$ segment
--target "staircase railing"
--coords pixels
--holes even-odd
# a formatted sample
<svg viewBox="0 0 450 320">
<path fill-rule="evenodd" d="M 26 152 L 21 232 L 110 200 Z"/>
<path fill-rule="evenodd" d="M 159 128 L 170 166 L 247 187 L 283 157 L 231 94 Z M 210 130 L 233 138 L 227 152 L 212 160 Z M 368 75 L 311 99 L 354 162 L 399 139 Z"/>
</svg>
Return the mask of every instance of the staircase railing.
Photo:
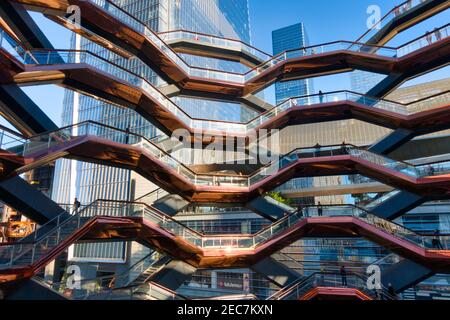
<svg viewBox="0 0 450 320">
<path fill-rule="evenodd" d="M 131 203 L 107 200 L 98 200 L 74 216 L 58 224 L 55 228 L 35 243 L 21 243 L 0 247 L 0 260 L 3 268 L 10 268 L 15 266 L 30 265 L 47 255 L 63 241 L 67 240 L 80 228 L 90 221 L 94 217 L 98 216 L 115 217 L 142 217 L 177 236 L 181 237 L 186 241 L 198 247 L 206 249 L 220 248 L 235 249 L 246 249 L 255 248 L 279 235 L 290 228 L 294 227 L 304 219 L 326 216 L 331 217 L 355 217 L 389 234 L 418 246 L 428 249 L 441 250 L 450 249 L 450 238 L 446 236 L 435 235 L 431 236 L 423 236 L 395 223 L 382 219 L 367 212 L 362 209 L 352 205 L 332 206 L 310 206 L 287 216 L 253 235 L 204 235 L 188 227 L 171 217 L 144 203 Z"/>
</svg>

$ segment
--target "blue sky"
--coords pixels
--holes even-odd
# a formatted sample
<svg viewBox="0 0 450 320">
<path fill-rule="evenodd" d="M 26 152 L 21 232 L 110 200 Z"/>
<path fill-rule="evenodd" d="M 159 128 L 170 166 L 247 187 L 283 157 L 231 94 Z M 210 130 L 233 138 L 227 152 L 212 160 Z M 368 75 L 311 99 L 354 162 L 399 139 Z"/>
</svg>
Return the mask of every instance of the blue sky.
<svg viewBox="0 0 450 320">
<path fill-rule="evenodd" d="M 397 1 L 387 0 L 324 0 L 320 1 L 306 0 L 249 0 L 251 20 L 252 44 L 268 53 L 272 54 L 272 40 L 271 35 L 272 31 L 290 25 L 303 22 L 309 37 L 311 45 L 341 40 L 349 40 L 354 41 L 367 31 L 367 10 L 370 5 L 376 5 L 380 7 L 383 16 L 395 6 L 404 2 L 404 0 Z M 446 25 L 450 20 L 450 15 L 447 11 L 429 19 L 410 29 L 396 36 L 387 46 L 398 46 L 415 38 L 436 27 Z M 327 76 L 314 79 L 314 87 L 315 91 L 329 91 L 349 89 L 351 81 L 347 73 L 342 75 Z M 404 84 L 409 85 L 435 79 L 448 77 L 449 68 L 445 69 Z M 269 100 L 273 99 L 273 90 L 269 90 L 264 97 Z"/>
<path fill-rule="evenodd" d="M 381 9 L 384 16 L 393 6 L 401 3 L 403 1 L 381 0 L 324 0 L 320 1 L 306 0 L 250 0 L 250 6 L 252 41 L 253 45 L 267 52 L 272 53 L 271 32 L 276 29 L 300 22 L 304 22 L 312 45 L 339 40 L 355 40 L 367 30 L 366 21 L 368 16 L 366 12 L 369 5 L 377 4 Z M 24 89 L 37 104 L 59 125 L 61 118 L 63 95 L 63 89 L 53 86 L 39 86 Z M 40 15 L 33 12 L 32 16 L 46 33 L 54 47 L 63 49 L 70 47 L 70 32 Z M 444 12 L 397 36 L 389 45 L 396 46 L 406 42 L 438 26 L 442 26 L 450 21 L 448 12 Z M 348 75 L 342 75 L 323 77 L 314 79 L 315 90 L 330 91 L 335 90 L 348 89 L 350 84 Z M 428 80 L 446 77 L 449 70 L 447 68 L 424 78 Z M 266 95 L 267 100 L 273 99 L 273 94 L 270 89 Z"/>
<path fill-rule="evenodd" d="M 367 30 L 367 8 L 371 5 L 376 5 L 380 7 L 383 16 L 395 6 L 404 1 L 380 0 L 324 0 L 320 1 L 306 0 L 249 0 L 251 21 L 252 41 L 255 46 L 271 53 L 271 32 L 276 29 L 301 22 L 305 24 L 312 45 L 339 40 L 355 40 Z M 432 18 L 397 36 L 389 45 L 396 46 L 408 41 L 421 34 L 438 26 L 442 26 L 450 22 L 450 15 L 448 11 Z"/>
<path fill-rule="evenodd" d="M 385 0 L 324 0 L 320 1 L 304 0 L 249 0 L 251 19 L 252 40 L 254 45 L 271 53 L 271 31 L 280 28 L 300 22 L 304 23 L 308 32 L 311 44 L 323 43 L 338 40 L 355 40 L 367 30 L 366 25 L 367 16 L 366 11 L 369 5 L 375 4 L 381 7 L 383 13 L 388 12 L 399 1 Z"/>
</svg>

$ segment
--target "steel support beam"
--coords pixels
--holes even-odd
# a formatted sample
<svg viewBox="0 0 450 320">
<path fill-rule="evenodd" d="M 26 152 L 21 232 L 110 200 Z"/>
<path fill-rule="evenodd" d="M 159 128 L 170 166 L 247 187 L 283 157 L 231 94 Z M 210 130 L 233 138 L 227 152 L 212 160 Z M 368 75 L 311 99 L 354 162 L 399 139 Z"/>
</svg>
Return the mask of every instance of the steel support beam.
<svg viewBox="0 0 450 320">
<path fill-rule="evenodd" d="M 50 131 L 54 131 L 58 129 L 57 125 L 29 98 L 27 94 L 20 89 L 17 85 L 13 84 L 9 85 L 0 85 L 0 112 L 4 118 L 17 128 L 22 134 L 29 136 Z"/>
<path fill-rule="evenodd" d="M 410 260 L 402 260 L 386 270 L 381 275 L 381 281 L 383 285 L 387 288 L 390 283 L 397 293 L 401 292 L 409 288 L 434 275 L 433 271 Z"/>
<path fill-rule="evenodd" d="M 399 217 L 427 201 L 427 198 L 410 192 L 405 191 L 401 191 L 401 192 L 388 199 L 389 200 L 383 202 L 371 210 L 372 214 L 386 220 L 393 220 Z"/>
<path fill-rule="evenodd" d="M 270 281 L 281 287 L 286 287 L 293 283 L 303 276 L 281 263 L 269 257 L 253 265 L 252 269 L 256 272 L 267 277 Z"/>
<path fill-rule="evenodd" d="M 249 202 L 246 206 L 248 209 L 254 212 L 271 221 L 276 221 L 278 220 L 287 214 L 292 213 L 293 209 L 286 205 L 280 203 L 268 196 L 261 196 Z"/>
<path fill-rule="evenodd" d="M 450 154 L 450 136 L 432 136 L 434 137 L 417 138 L 409 142 L 397 149 L 393 152 L 388 155 L 391 159 L 406 160 L 432 157 L 438 155 Z"/>
<path fill-rule="evenodd" d="M 14 177 L 0 182 L 0 200 L 12 208 L 20 212 L 28 218 L 41 225 L 46 223 L 58 216 L 64 214 L 70 216 L 65 210 L 49 198 L 18 176 Z"/>
<path fill-rule="evenodd" d="M 19 285 L 14 286 L 14 288 L 5 296 L 5 300 L 49 300 L 62 301 L 67 300 L 64 296 L 33 279 L 29 279 L 24 281 Z"/>
<path fill-rule="evenodd" d="M 25 48 L 29 50 L 39 48 L 53 49 L 53 46 L 45 35 L 34 21 L 25 8 L 21 4 L 8 1 L 2 1 L 0 4 L 0 14 L 10 28 L 19 39 Z"/>
<path fill-rule="evenodd" d="M 189 202 L 184 199 L 180 196 L 178 195 L 172 194 L 164 197 L 154 202 L 152 206 L 170 216 L 174 216 L 179 212 L 189 205 Z"/>
<path fill-rule="evenodd" d="M 412 139 L 416 135 L 413 131 L 405 129 L 398 129 L 386 136 L 369 148 L 369 151 L 380 154 L 387 155 L 397 149 L 404 144 Z"/>
<path fill-rule="evenodd" d="M 194 274 L 197 269 L 194 267 L 182 261 L 175 260 L 170 262 L 161 270 L 151 277 L 150 281 L 154 282 L 170 290 L 175 291 L 182 285 L 187 281 L 191 279 L 192 275 Z"/>
<path fill-rule="evenodd" d="M 395 18 L 388 23 L 378 32 L 371 38 L 367 42 L 367 44 L 378 45 L 383 45 L 391 39 L 397 34 L 402 31 L 413 26 L 438 13 L 445 9 L 445 6 L 442 5 L 445 4 L 446 0 L 434 0 L 430 1 L 425 1 Z"/>
</svg>

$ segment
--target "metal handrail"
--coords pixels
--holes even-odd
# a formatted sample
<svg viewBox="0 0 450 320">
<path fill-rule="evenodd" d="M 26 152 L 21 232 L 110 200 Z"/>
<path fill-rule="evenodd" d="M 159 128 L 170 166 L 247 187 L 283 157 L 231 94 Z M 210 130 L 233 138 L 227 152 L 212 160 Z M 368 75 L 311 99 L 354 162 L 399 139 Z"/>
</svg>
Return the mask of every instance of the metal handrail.
<svg viewBox="0 0 450 320">
<path fill-rule="evenodd" d="M 109 0 L 103 0 L 111 6 L 120 11 L 129 18 L 133 20 L 147 29 L 154 36 L 166 46 L 168 50 L 171 50 L 172 54 L 176 55 L 178 59 L 182 60 L 186 65 L 190 67 L 169 45 L 165 43 L 159 35 L 155 32 L 153 32 L 151 28 L 145 23 L 141 20 L 133 16 L 122 8 Z M 359 43 L 358 41 L 354 42 L 348 41 L 336 41 L 323 44 L 310 46 L 293 50 L 288 50 L 273 57 L 272 60 L 287 54 L 291 52 L 299 50 L 306 49 L 328 45 L 336 43 L 341 42 L 349 43 L 353 45 L 363 45 L 367 46 L 367 43 Z M 398 49 L 404 46 L 396 47 L 387 47 L 372 45 L 369 46 L 375 47 L 391 49 Z M 392 12 L 402 5 L 400 5 L 391 10 L 381 21 L 386 17 Z M 91 0 L 89 1 L 98 7 L 103 10 L 103 8 L 95 3 L 95 2 Z M 256 69 L 256 67 L 248 72 L 249 73 Z M 408 44 L 418 39 L 418 38 L 407 43 Z M 217 71 L 222 72 L 219 70 L 209 70 L 212 71 Z M 365 35 L 364 33 L 360 39 Z M 264 62 L 262 65 L 268 62 Z"/>
</svg>

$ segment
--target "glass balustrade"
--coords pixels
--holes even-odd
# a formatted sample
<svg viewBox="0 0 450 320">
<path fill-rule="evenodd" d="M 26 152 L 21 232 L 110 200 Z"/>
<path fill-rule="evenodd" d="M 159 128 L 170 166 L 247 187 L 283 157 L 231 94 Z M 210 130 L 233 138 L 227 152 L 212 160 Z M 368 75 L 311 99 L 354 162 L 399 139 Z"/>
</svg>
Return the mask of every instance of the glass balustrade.
<svg viewBox="0 0 450 320">
<path fill-rule="evenodd" d="M 98 216 L 121 217 L 141 217 L 180 238 L 198 247 L 205 249 L 231 249 L 235 250 L 255 248 L 279 235 L 304 219 L 324 216 L 331 217 L 355 217 L 399 239 L 404 240 L 426 249 L 450 250 L 450 238 L 437 235 L 433 236 L 422 236 L 404 227 L 372 215 L 360 208 L 351 205 L 343 206 L 324 206 L 306 207 L 300 212 L 294 213 L 282 219 L 259 232 L 253 235 L 227 235 L 209 236 L 203 235 L 189 228 L 147 205 L 140 203 L 128 203 L 109 201 L 97 201 L 83 209 L 77 214 L 68 219 L 55 220 L 55 227 L 40 238 L 36 238 L 36 243 L 21 243 L 0 247 L 0 268 L 8 268 L 18 266 L 30 265 L 48 255 L 52 250 L 82 227 L 93 217 Z"/>
<path fill-rule="evenodd" d="M 227 72 L 197 68 L 190 66 L 168 45 L 155 33 L 145 24 L 124 11 L 124 10 L 109 1 L 103 0 L 89 0 L 120 21 L 144 36 L 155 46 L 166 55 L 178 66 L 186 73 L 191 76 L 234 82 L 243 82 L 243 75 Z"/>
<path fill-rule="evenodd" d="M 315 273 L 309 276 L 305 279 L 301 279 L 295 284 L 287 288 L 281 290 L 267 299 L 270 300 L 296 300 L 304 296 L 313 289 L 318 287 L 349 288 L 358 289 L 372 297 L 374 293 L 367 290 L 367 283 L 363 276 L 351 273 L 347 273 L 346 278 L 347 285 L 343 284 L 342 274 L 337 273 L 323 272 L 321 273 Z"/>
<path fill-rule="evenodd" d="M 370 210 L 374 208 L 382 203 L 384 203 L 388 200 L 399 194 L 402 191 L 398 190 L 394 190 L 380 197 L 375 199 L 368 204 L 364 207 L 366 210 Z"/>
<path fill-rule="evenodd" d="M 315 95 L 293 98 L 288 100 L 260 115 L 247 123 L 237 123 L 222 121 L 216 121 L 192 118 L 145 79 L 138 75 L 134 74 L 111 62 L 87 51 L 76 51 L 62 50 L 56 51 L 40 50 L 26 51 L 23 56 L 20 56 L 22 62 L 26 64 L 39 64 L 43 65 L 65 63 L 84 63 L 129 83 L 130 85 L 139 87 L 157 102 L 163 108 L 173 114 L 173 116 L 190 128 L 238 134 L 245 134 L 254 129 L 265 124 L 268 121 L 276 117 L 280 114 L 292 108 L 327 103 L 345 101 L 355 102 L 370 107 L 392 112 L 403 115 L 408 115 L 412 113 L 408 109 L 414 109 L 414 103 L 407 106 L 399 103 L 378 99 L 347 91 L 334 92 L 320 95 Z M 447 102 L 450 94 L 447 92 L 431 98 L 425 101 L 421 101 L 420 106 L 425 103 L 432 104 L 437 100 Z M 9 41 L 1 41 L 2 48 L 7 42 Z M 17 52 L 12 52 L 17 57 Z M 8 35 L 3 31 L 1 33 L 7 35 L 1 39 Z"/>
<path fill-rule="evenodd" d="M 450 238 L 446 236 L 442 237 L 438 235 L 434 236 L 424 236 L 402 226 L 371 214 L 363 209 L 350 205 L 344 205 L 342 206 L 322 206 L 308 207 L 304 210 L 306 217 L 310 217 L 325 216 L 329 217 L 338 216 L 349 216 L 356 217 L 372 226 L 374 226 L 379 229 L 402 240 L 408 241 L 418 246 L 428 249 L 450 249 Z"/>
<path fill-rule="evenodd" d="M 355 52 L 369 53 L 389 57 L 401 57 L 421 48 L 427 46 L 448 36 L 449 31 L 449 27 L 445 26 L 439 29 L 439 33 L 431 37 L 426 35 L 404 46 L 397 48 L 375 46 L 359 42 L 339 41 L 331 43 L 302 48 L 286 52 L 276 56 L 245 74 L 241 74 L 221 71 L 198 68 L 190 66 L 154 32 L 142 22 L 133 17 L 119 7 L 107 0 L 88 0 L 94 3 L 108 13 L 139 33 L 145 36 L 148 40 L 186 73 L 193 77 L 198 77 L 222 81 L 238 83 L 242 84 L 253 79 L 253 78 L 287 60 L 300 57 L 309 56 L 343 50 Z"/>
<path fill-rule="evenodd" d="M 378 266 L 382 272 L 385 271 L 391 267 L 402 261 L 402 258 L 396 254 L 394 253 L 392 253 L 374 262 L 372 265 Z"/>
<path fill-rule="evenodd" d="M 310 148 L 301 148 L 295 150 L 264 167 L 249 176 L 217 175 L 211 175 L 197 174 L 142 136 L 127 132 L 94 122 L 88 121 L 52 132 L 32 137 L 26 140 L 16 139 L 4 139 L 4 144 L 0 145 L 2 149 L 14 151 L 19 155 L 37 160 L 54 152 L 61 151 L 61 148 L 86 136 L 93 136 L 111 141 L 140 147 L 145 151 L 195 185 L 206 186 L 229 186 L 246 188 L 254 186 L 267 178 L 275 175 L 287 167 L 302 159 L 306 159 L 347 155 L 402 174 L 412 178 L 421 178 L 429 176 L 443 175 L 450 172 L 450 162 L 443 162 L 417 166 L 400 161 L 396 161 L 360 148 L 350 145 L 325 146 Z M 19 143 L 23 142 L 22 148 Z"/>
<path fill-rule="evenodd" d="M 105 300 L 186 300 L 186 298 L 180 295 L 175 292 L 161 286 L 155 283 L 149 282 L 136 287 L 122 288 L 114 290 L 110 290 L 105 296 L 100 297 L 100 299 Z"/>
<path fill-rule="evenodd" d="M 363 149 L 353 148 L 348 148 L 347 150 L 350 155 L 362 160 L 367 161 L 373 164 L 378 165 L 397 172 L 405 174 L 412 177 L 416 178 L 420 175 L 417 170 L 414 166 L 404 162 L 393 160 L 377 154 L 367 151 Z"/>
<path fill-rule="evenodd" d="M 450 93 L 448 92 L 444 92 L 434 96 L 425 98 L 415 102 L 413 102 L 407 105 L 406 106 L 408 110 L 409 115 L 415 114 L 419 112 L 425 111 L 444 106 L 449 103 L 448 102 L 450 97 Z"/>
<path fill-rule="evenodd" d="M 245 76 L 245 82 L 249 81 L 263 73 L 290 59 L 297 58 L 314 56 L 315 55 L 329 53 L 335 51 L 347 51 L 363 53 L 368 53 L 375 55 L 392 58 L 399 58 L 432 44 L 448 37 L 450 26 L 447 25 L 438 29 L 432 35 L 428 34 L 398 48 L 376 46 L 363 43 L 355 43 L 347 41 L 339 41 L 326 44 L 308 47 L 285 52 L 276 56 L 267 62 L 259 66 L 248 72 Z"/>
<path fill-rule="evenodd" d="M 354 43 L 349 41 L 339 41 L 335 42 L 302 48 L 301 48 L 284 52 L 278 55 L 261 65 L 256 67 L 248 72 L 245 76 L 244 80 L 248 82 L 252 81 L 256 77 L 270 69 L 276 68 L 280 64 L 292 59 L 305 58 L 321 54 L 331 53 L 337 51 L 366 52 L 367 44 Z M 396 49 L 394 48 L 370 46 L 374 50 L 370 53 L 386 57 L 396 57 Z"/>
<path fill-rule="evenodd" d="M 156 214 L 150 210 L 144 210 L 144 216 L 165 229 L 183 238 L 194 245 L 204 248 L 209 248 L 246 249 L 251 247 L 255 247 L 271 239 L 285 231 L 296 224 L 301 220 L 307 218 L 325 216 L 329 217 L 338 216 L 348 216 L 355 217 L 392 235 L 403 240 L 406 240 L 422 247 L 431 249 L 436 247 L 435 238 L 419 235 L 412 231 L 394 223 L 382 219 L 368 213 L 362 209 L 352 206 L 332 206 L 328 207 L 307 207 L 300 213 L 295 213 L 284 218 L 258 233 L 250 236 L 233 235 L 209 236 L 201 235 L 175 221 L 170 221 L 161 218 L 161 214 Z M 439 240 L 442 248 L 449 248 L 450 243 L 447 237 L 440 237 Z"/>
<path fill-rule="evenodd" d="M 373 98 L 352 92 L 346 91 L 339 91 L 337 92 L 327 93 L 320 95 L 315 95 L 293 98 L 286 101 L 257 117 L 246 124 L 246 131 L 262 126 L 264 123 L 293 108 L 298 108 L 328 103 L 346 102 L 344 101 L 354 102 L 369 107 L 383 110 L 403 115 L 409 115 L 415 113 L 408 110 L 415 107 L 416 103 L 413 103 L 406 105 L 385 100 Z M 435 107 L 444 105 L 450 98 L 450 92 L 446 92 L 442 94 L 420 102 L 420 105 L 426 104 L 435 106 Z M 439 100 L 439 104 L 435 102 Z"/>
<path fill-rule="evenodd" d="M 390 295 L 384 287 L 376 293 L 372 290 L 367 290 L 367 278 L 360 275 L 348 272 L 346 278 L 346 285 L 343 284 L 342 276 L 338 273 L 326 272 L 322 273 L 315 273 L 305 278 L 300 279 L 294 285 L 278 290 L 267 288 L 252 287 L 253 290 L 268 291 L 261 296 L 267 297 L 267 293 L 272 293 L 266 300 L 296 300 L 302 297 L 316 287 L 349 288 L 357 289 L 373 298 L 380 294 L 382 295 L 383 299 L 397 299 Z M 90 286 L 85 286 L 82 293 L 71 290 L 66 290 L 61 293 L 68 298 L 78 300 L 78 299 L 93 300 L 99 299 L 106 300 L 184 300 L 187 298 L 170 290 L 151 282 L 137 286 L 115 289 L 98 289 L 102 284 L 97 283 Z M 218 300 L 226 298 L 224 297 L 209 297 L 208 299 Z M 238 296 L 229 296 L 229 299 L 239 297 Z M 199 291 L 207 289 L 198 288 Z M 202 281 L 200 278 L 194 281 Z M 224 294 L 229 293 L 224 290 Z M 257 297 L 252 295 L 253 299 Z M 242 298 L 248 297 L 248 293 L 247 295 Z"/>
<path fill-rule="evenodd" d="M 18 154 L 22 154 L 23 152 L 23 147 L 26 141 L 26 139 L 19 137 L 19 136 L 2 129 L 0 129 L 0 145 L 2 150 L 8 151 L 12 153 Z"/>
<path fill-rule="evenodd" d="M 214 46 L 222 47 L 233 50 L 245 52 L 255 57 L 261 61 L 265 61 L 270 60 L 271 56 L 257 49 L 238 40 L 222 38 L 213 35 L 209 35 L 183 30 L 178 31 L 172 31 L 159 33 L 160 38 L 166 42 L 185 41 L 193 41 Z"/>
<path fill-rule="evenodd" d="M 416 165 L 417 174 L 419 177 L 423 177 L 441 175 L 445 175 L 449 173 L 450 173 L 450 162 L 446 161 L 448 162 L 443 161 L 443 162 L 436 163 L 417 166 Z"/>
<path fill-rule="evenodd" d="M 87 222 L 88 222 L 90 218 L 77 215 L 74 217 L 63 220 L 59 217 L 62 221 L 49 231 L 45 232 L 45 235 L 34 243 L 24 243 L 18 242 L 17 244 L 2 246 L 0 248 L 0 269 L 28 266 L 46 257 L 60 244 L 64 241 L 73 236 L 74 233 Z M 37 236 L 40 233 L 36 233 Z"/>
<path fill-rule="evenodd" d="M 410 12 L 418 7 L 423 4 L 431 2 L 434 0 L 409 0 L 397 6 L 390 11 L 377 23 L 359 38 L 358 37 L 357 42 L 367 43 L 371 43 L 375 42 L 376 43 L 380 40 L 375 38 L 376 35 L 380 33 L 380 31 L 388 25 L 394 20 L 398 17 L 402 16 L 409 12 Z"/>
<path fill-rule="evenodd" d="M 159 262 L 162 257 L 160 253 L 156 251 L 154 251 L 136 263 L 127 271 L 117 276 L 112 279 L 111 287 L 118 288 L 128 286 L 146 271 L 153 267 L 157 263 Z"/>
<path fill-rule="evenodd" d="M 23 57 L 24 54 L 26 50 L 13 38 L 2 28 L 0 28 L 1 32 L 0 33 L 0 44 L 2 48 L 3 49 L 7 52 L 13 56 L 19 61 L 22 63 L 24 62 Z"/>
<path fill-rule="evenodd" d="M 75 288 L 68 288 L 68 281 L 64 281 L 56 283 L 45 283 L 45 285 L 63 295 L 67 298 L 77 300 L 87 299 L 91 296 L 101 295 L 106 293 L 108 294 L 112 290 L 128 286 L 143 273 L 157 263 L 162 256 L 156 251 L 147 255 L 147 256 L 140 260 L 129 269 L 123 273 L 117 276 L 108 276 L 91 279 L 85 279 L 75 282 Z"/>
<path fill-rule="evenodd" d="M 427 34 L 427 35 L 423 37 L 413 41 L 401 47 L 397 51 L 397 56 L 402 57 L 407 55 L 413 52 L 439 41 L 448 37 L 450 33 L 450 25 L 436 30 Z"/>
<path fill-rule="evenodd" d="M 169 195 L 170 194 L 166 191 L 160 188 L 159 188 L 155 190 L 147 194 L 146 194 L 139 198 L 134 201 L 142 203 L 149 205 L 152 205 L 157 201 Z"/>
<path fill-rule="evenodd" d="M 119 288 L 108 287 L 110 283 L 111 278 L 98 278 L 100 279 L 81 281 L 79 289 L 73 289 L 69 288 L 64 284 L 51 284 L 45 283 L 46 286 L 56 291 L 68 299 L 75 300 L 184 300 L 185 298 L 168 289 L 161 286 L 155 283 L 149 282 L 138 286 L 134 286 Z"/>
</svg>

